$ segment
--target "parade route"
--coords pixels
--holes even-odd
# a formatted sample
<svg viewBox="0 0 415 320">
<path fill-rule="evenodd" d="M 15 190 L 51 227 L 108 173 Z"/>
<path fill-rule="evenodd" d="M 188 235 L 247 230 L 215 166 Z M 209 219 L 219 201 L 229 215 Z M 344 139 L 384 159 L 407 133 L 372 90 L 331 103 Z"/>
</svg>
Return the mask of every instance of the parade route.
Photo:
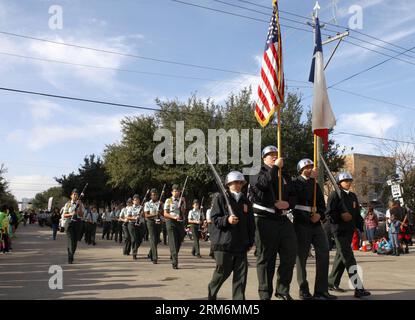
<svg viewBox="0 0 415 320">
<path fill-rule="evenodd" d="M 201 242 L 201 259 L 191 256 L 192 242 L 187 237 L 179 254 L 179 270 L 173 270 L 169 258 L 168 246 L 159 244 L 159 264 L 153 265 L 147 257 L 149 243 L 144 241 L 139 250 L 139 260 L 133 261 L 131 256 L 123 256 L 121 245 L 110 240 L 101 240 L 101 227 L 97 231 L 97 246 L 87 246 L 83 241 L 79 243 L 73 265 L 67 264 L 66 237 L 65 233 L 59 233 L 56 241 L 52 241 L 52 232 L 50 228 L 36 225 L 19 225 L 17 237 L 13 242 L 13 253 L 0 256 L 0 299 L 116 299 L 150 299 L 207 300 L 207 285 L 211 278 L 215 265 L 214 260 L 209 257 L 209 242 Z M 415 249 L 411 246 L 409 255 L 393 256 L 382 256 L 367 252 L 355 252 L 356 258 L 362 268 L 365 287 L 372 292 L 372 296 L 364 299 L 414 299 L 415 295 L 413 266 L 415 265 Z M 249 266 L 246 298 L 250 300 L 258 300 L 255 258 L 252 251 L 248 254 Z M 48 273 L 51 265 L 61 266 L 63 270 L 63 290 L 53 290 L 49 289 L 49 279 L 52 275 Z M 231 281 L 226 281 L 218 295 L 219 299 L 231 299 Z M 315 263 L 314 258 L 309 258 L 307 269 L 311 292 L 313 287 Z M 298 289 L 295 271 L 294 273 L 291 292 L 294 299 L 298 299 Z M 352 290 L 337 295 L 341 299 L 354 299 Z M 341 287 L 348 289 L 347 276 L 343 275 Z M 331 251 L 330 258 L 331 264 L 336 251 Z"/>
</svg>

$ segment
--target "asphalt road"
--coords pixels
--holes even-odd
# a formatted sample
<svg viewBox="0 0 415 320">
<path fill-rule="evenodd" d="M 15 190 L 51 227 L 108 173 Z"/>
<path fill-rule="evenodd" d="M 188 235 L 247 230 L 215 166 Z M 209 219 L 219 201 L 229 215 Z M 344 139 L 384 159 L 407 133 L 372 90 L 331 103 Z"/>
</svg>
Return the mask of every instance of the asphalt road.
<svg viewBox="0 0 415 320">
<path fill-rule="evenodd" d="M 210 242 L 201 242 L 202 259 L 191 256 L 192 241 L 186 239 L 179 254 L 179 270 L 172 269 L 168 247 L 163 244 L 159 245 L 159 264 L 153 265 L 147 258 L 150 243 L 144 242 L 139 250 L 139 260 L 133 261 L 131 256 L 123 256 L 121 245 L 110 240 L 101 240 L 101 228 L 97 232 L 97 246 L 88 246 L 83 242 L 79 244 L 74 265 L 67 264 L 66 237 L 65 233 L 58 233 L 58 239 L 53 242 L 51 229 L 47 227 L 42 228 L 37 225 L 21 225 L 13 242 L 13 252 L 9 254 L 0 254 L 0 299 L 168 299 L 188 300 L 193 299 L 207 299 L 207 287 L 215 266 L 214 260 L 208 256 Z M 415 254 L 413 246 L 409 254 L 398 257 L 377 255 L 370 252 L 355 252 L 358 263 L 362 268 L 365 288 L 369 289 L 373 295 L 367 299 L 415 299 L 415 274 L 412 269 L 415 264 Z M 248 279 L 246 294 L 247 299 L 254 300 L 258 299 L 257 288 L 257 279 L 254 254 L 250 251 Z M 50 289 L 49 280 L 55 273 L 49 274 L 50 267 L 55 265 L 62 267 L 62 289 Z M 231 299 L 231 278 L 226 281 L 218 295 L 218 299 Z M 307 267 L 310 288 L 313 288 L 315 263 L 314 259 L 310 258 Z M 298 287 L 294 271 L 291 293 L 294 298 L 298 299 Z M 338 295 L 340 299 L 353 299 L 353 290 Z M 347 276 L 343 275 L 341 287 L 349 288 Z M 333 250 L 330 254 L 331 263 L 335 254 Z"/>
</svg>

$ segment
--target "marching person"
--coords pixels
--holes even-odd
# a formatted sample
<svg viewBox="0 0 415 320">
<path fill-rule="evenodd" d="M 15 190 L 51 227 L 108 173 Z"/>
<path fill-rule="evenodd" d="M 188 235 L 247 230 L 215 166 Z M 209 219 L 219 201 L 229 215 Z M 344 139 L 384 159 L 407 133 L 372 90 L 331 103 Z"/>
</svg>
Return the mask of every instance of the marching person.
<svg viewBox="0 0 415 320">
<path fill-rule="evenodd" d="M 103 211 L 101 218 L 102 216 L 103 226 L 102 239 L 106 238 L 106 240 L 109 240 L 110 235 L 111 231 L 111 213 L 109 208 L 107 207 L 104 212 Z"/>
<path fill-rule="evenodd" d="M 182 243 L 186 234 L 184 228 L 182 221 L 186 210 L 184 197 L 180 202 L 181 196 L 181 191 L 180 187 L 176 183 L 172 187 L 172 197 L 167 199 L 164 205 L 164 216 L 166 220 L 166 225 L 168 236 L 169 242 L 168 240 L 171 256 L 173 269 L 178 269 L 178 255 Z"/>
<path fill-rule="evenodd" d="M 115 234 L 115 242 L 119 241 L 118 240 L 118 226 L 117 205 L 116 205 L 114 206 L 113 207 L 110 215 L 111 219 L 111 238 L 109 239 L 113 240 Z"/>
<path fill-rule="evenodd" d="M 57 230 L 58 232 L 59 226 L 59 221 L 61 217 L 60 211 L 59 208 L 55 207 L 53 210 L 53 212 L 51 218 L 51 223 L 53 234 L 53 240 L 56 240 Z"/>
<path fill-rule="evenodd" d="M 350 279 L 354 282 L 355 290 L 354 296 L 358 298 L 370 295 L 370 292 L 363 288 L 363 283 L 357 272 L 357 264 L 351 246 L 353 235 L 356 227 L 363 233 L 363 219 L 360 214 L 358 198 L 354 192 L 350 191 L 353 179 L 351 174 L 347 172 L 342 172 L 337 176 L 336 181 L 340 188 L 341 198 L 335 190 L 330 194 L 327 203 L 327 207 L 326 214 L 329 215 L 336 246 L 336 255 L 333 263 L 332 270 L 329 276 L 329 290 L 340 292 L 345 292 L 345 290 L 339 287 L 342 275 L 346 269 Z"/>
<path fill-rule="evenodd" d="M 193 209 L 189 211 L 188 216 L 188 224 L 190 224 L 193 237 L 193 242 L 192 255 L 201 258 L 200 251 L 200 246 L 199 242 L 200 234 L 200 225 L 202 224 L 203 220 L 202 214 L 199 208 L 199 203 L 198 199 L 194 199 L 193 204 Z"/>
<path fill-rule="evenodd" d="M 127 212 L 127 219 L 128 223 L 127 228 L 128 236 L 126 236 L 126 243 L 128 237 L 131 243 L 130 245 L 132 249 L 133 256 L 133 260 L 137 260 L 137 256 L 138 250 L 142 242 L 144 235 L 144 219 L 141 214 L 143 207 L 142 208 L 141 203 L 138 193 L 133 196 L 132 206 L 128 207 Z"/>
<path fill-rule="evenodd" d="M 122 233 L 124 234 L 124 238 L 123 255 L 127 255 L 126 256 L 130 255 L 131 249 L 131 238 L 130 234 L 128 230 L 128 223 L 129 221 L 127 217 L 127 213 L 132 205 L 132 199 L 128 198 L 126 203 L 126 207 L 122 208 L 122 209 L 119 216 L 119 225 L 121 224 Z"/>
<path fill-rule="evenodd" d="M 77 189 L 73 189 L 71 193 L 71 200 L 66 203 L 63 210 L 63 218 L 69 219 L 67 224 L 66 233 L 68 240 L 68 263 L 72 264 L 74 260 L 74 255 L 77 247 L 77 243 L 80 236 L 81 229 L 81 224 L 84 212 L 84 207 L 79 197 Z"/>
<path fill-rule="evenodd" d="M 259 285 L 258 289 L 260 300 L 270 300 L 273 292 L 273 281 L 277 254 L 279 254 L 280 262 L 277 272 L 277 283 L 275 295 L 277 299 L 286 300 L 293 300 L 289 293 L 297 252 L 297 241 L 295 231 L 293 225 L 287 215 L 286 210 L 294 207 L 296 195 L 290 177 L 282 175 L 282 200 L 278 200 L 279 190 L 278 176 L 279 172 L 279 168 L 283 168 L 283 159 L 278 157 L 278 149 L 274 146 L 268 146 L 263 149 L 262 154 L 263 164 L 257 176 L 251 176 L 251 189 L 253 196 L 253 208 L 254 212 L 256 229 L 255 234 L 255 239 L 257 258 L 257 273 Z"/>
<path fill-rule="evenodd" d="M 121 213 L 125 208 L 123 203 L 120 203 L 117 207 L 116 214 L 115 212 L 117 219 L 117 226 L 115 238 L 115 241 L 121 243 L 123 242 L 124 227 L 124 223 L 125 223 L 121 218 L 120 220 L 121 214 Z"/>
<path fill-rule="evenodd" d="M 149 256 L 154 265 L 158 263 L 158 256 L 157 247 L 160 239 L 159 237 L 160 235 L 159 226 L 161 226 L 161 221 L 159 216 L 162 206 L 158 198 L 158 193 L 156 189 L 151 189 L 150 194 L 151 199 L 144 204 L 144 209 L 145 221 L 147 225 L 147 229 L 149 233 L 150 249 Z"/>
<path fill-rule="evenodd" d="M 323 194 L 319 185 L 315 185 L 316 173 L 313 162 L 309 159 L 303 159 L 298 163 L 297 168 L 299 175 L 294 182 L 295 189 L 297 194 L 297 201 L 294 210 L 294 227 L 296 234 L 298 251 L 296 263 L 297 279 L 300 289 L 300 298 L 304 300 L 314 299 L 319 300 L 333 300 L 338 298 L 328 293 L 329 252 L 327 238 L 322 226 L 321 221 L 325 219 L 325 212 L 326 208 Z M 313 245 L 316 255 L 316 272 L 314 290 L 314 297 L 310 293 L 307 278 L 306 267 L 311 245 Z M 314 196 L 316 196 L 316 206 L 314 209 Z"/>
<path fill-rule="evenodd" d="M 225 182 L 229 189 L 230 196 L 228 197 L 229 203 L 233 212 L 233 216 L 229 211 L 226 200 L 227 195 L 221 194 L 215 197 L 213 207 L 211 211 L 211 218 L 213 222 L 211 229 L 211 239 L 216 263 L 216 267 L 211 280 L 208 286 L 208 300 L 216 300 L 218 292 L 223 284 L 233 271 L 232 292 L 233 300 L 245 300 L 245 292 L 247 280 L 248 268 L 247 252 L 251 249 L 254 243 L 255 233 L 255 226 L 253 213 L 251 203 L 241 191 L 243 186 L 246 182 L 242 173 L 235 171 L 231 171 L 227 176 Z"/>
<path fill-rule="evenodd" d="M 212 258 L 214 258 L 213 246 L 211 240 L 211 230 L 212 226 L 211 213 L 213 202 L 213 200 L 211 206 L 206 212 L 206 224 L 207 222 L 209 236 L 210 246 L 209 256 Z"/>
<path fill-rule="evenodd" d="M 98 218 L 99 215 L 97 211 L 97 207 L 95 206 L 93 206 L 90 213 L 91 220 L 89 223 L 89 244 L 92 244 L 94 247 L 96 244 L 96 240 L 95 242 L 96 237 L 96 233 Z"/>
</svg>

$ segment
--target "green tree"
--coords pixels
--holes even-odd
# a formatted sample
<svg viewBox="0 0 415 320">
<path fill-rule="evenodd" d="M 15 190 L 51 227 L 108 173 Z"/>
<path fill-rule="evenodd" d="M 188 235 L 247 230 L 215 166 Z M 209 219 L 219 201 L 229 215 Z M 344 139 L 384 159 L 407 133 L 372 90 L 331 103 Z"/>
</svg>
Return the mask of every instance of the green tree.
<svg viewBox="0 0 415 320">
<path fill-rule="evenodd" d="M 61 208 L 68 200 L 68 198 L 63 195 L 63 189 L 60 187 L 52 187 L 47 190 L 40 193 L 37 193 L 34 198 L 32 203 L 35 210 L 39 210 L 46 209 L 48 205 L 49 198 L 53 196 L 52 209 L 55 207 Z"/>
<path fill-rule="evenodd" d="M 9 186 L 7 181 L 5 180 L 4 176 L 7 172 L 7 170 L 4 166 L 4 164 L 1 164 L 0 167 L 0 205 L 6 205 L 10 207 L 13 207 L 17 212 L 18 208 L 18 205 L 17 201 L 14 196 L 9 190 Z"/>
</svg>

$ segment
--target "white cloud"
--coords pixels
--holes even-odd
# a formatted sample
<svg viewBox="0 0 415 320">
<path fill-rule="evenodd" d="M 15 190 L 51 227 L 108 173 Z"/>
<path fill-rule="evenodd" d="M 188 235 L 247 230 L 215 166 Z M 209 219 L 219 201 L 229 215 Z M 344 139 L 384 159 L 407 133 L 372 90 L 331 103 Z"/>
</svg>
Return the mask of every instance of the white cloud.
<svg viewBox="0 0 415 320">
<path fill-rule="evenodd" d="M 257 99 L 256 89 L 259 83 L 260 78 L 256 76 L 250 75 L 241 75 L 236 77 L 224 80 L 227 82 L 216 82 L 213 84 L 206 85 L 203 93 L 206 97 L 210 97 L 217 103 L 225 101 L 231 93 L 237 94 L 244 88 L 251 86 L 253 93 L 252 98 L 253 100 Z"/>
<path fill-rule="evenodd" d="M 11 193 L 19 200 L 23 198 L 32 198 L 38 193 L 46 190 L 54 186 L 60 186 L 53 178 L 49 176 L 39 175 L 22 175 L 20 176 L 13 176 L 8 179 Z"/>
<path fill-rule="evenodd" d="M 47 120 L 49 119 L 57 113 L 59 112 L 63 112 L 63 108 L 57 104 L 47 100 L 33 100 L 29 102 L 30 106 L 30 111 L 34 120 Z"/>
<path fill-rule="evenodd" d="M 24 131 L 22 130 L 17 130 L 12 132 L 8 135 L 7 140 L 17 143 L 21 143 L 25 145 L 32 151 L 38 151 L 52 145 L 75 139 L 80 139 L 93 141 L 99 138 L 103 137 L 107 138 L 111 137 L 115 138 L 120 136 L 121 127 L 120 122 L 124 115 L 117 115 L 113 116 L 84 116 L 82 120 L 80 118 L 76 124 L 64 125 L 36 125 L 32 128 Z"/>
<path fill-rule="evenodd" d="M 339 117 L 337 126 L 335 131 L 350 132 L 372 136 L 379 137 L 383 137 L 387 132 L 390 129 L 397 125 L 399 121 L 394 115 L 390 114 L 378 114 L 374 112 L 370 112 L 366 113 L 348 114 L 343 114 Z"/>
<path fill-rule="evenodd" d="M 44 42 L 32 42 L 28 49 L 37 57 L 53 60 L 65 61 L 79 64 L 110 68 L 120 68 L 126 57 L 119 55 L 111 54 L 50 43 Z M 67 78 L 66 80 L 75 79 L 84 83 L 84 84 L 111 87 L 117 73 L 117 70 L 102 70 L 78 66 L 65 66 L 61 64 L 57 64 L 40 62 L 35 62 L 41 70 L 44 79 L 50 83 L 56 86 L 60 79 Z M 93 41 L 70 38 L 65 39 L 58 37 L 53 41 L 68 43 L 75 43 L 80 46 L 97 48 L 108 51 L 118 51 L 129 52 L 128 47 L 118 40 L 112 40 L 108 43 L 104 44 Z"/>
</svg>

